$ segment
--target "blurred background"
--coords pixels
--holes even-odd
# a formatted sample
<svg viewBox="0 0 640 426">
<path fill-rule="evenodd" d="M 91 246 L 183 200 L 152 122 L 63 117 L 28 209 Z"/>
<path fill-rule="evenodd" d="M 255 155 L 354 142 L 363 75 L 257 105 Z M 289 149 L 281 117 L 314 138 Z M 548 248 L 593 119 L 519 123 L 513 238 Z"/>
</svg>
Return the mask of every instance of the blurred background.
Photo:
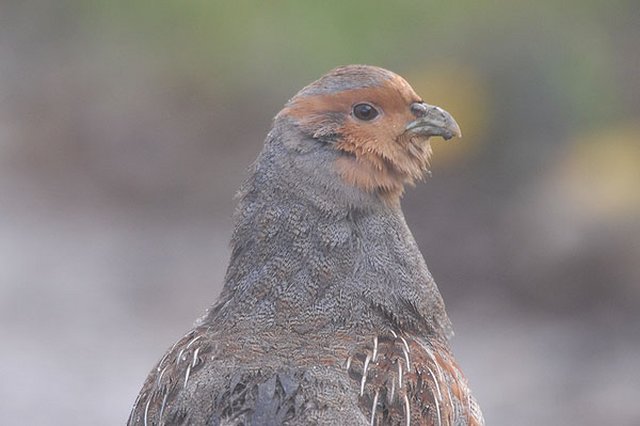
<svg viewBox="0 0 640 426">
<path fill-rule="evenodd" d="M 273 116 L 298 89 L 337 65 L 360 62 L 386 67 L 406 77 L 426 100 L 450 110 L 463 128 L 463 140 L 434 143 L 433 176 L 407 193 L 403 202 L 407 219 L 444 296 L 457 333 L 453 346 L 490 425 L 640 425 L 640 146 L 640 2 L 633 0 L 399 2 L 274 2 L 59 0 L 54 2 L 4 0 L 0 5 L 0 411 L 3 424 L 42 425 L 123 425 L 144 378 L 165 350 L 187 331 L 218 294 L 227 262 L 235 193 L 261 146 Z"/>
</svg>

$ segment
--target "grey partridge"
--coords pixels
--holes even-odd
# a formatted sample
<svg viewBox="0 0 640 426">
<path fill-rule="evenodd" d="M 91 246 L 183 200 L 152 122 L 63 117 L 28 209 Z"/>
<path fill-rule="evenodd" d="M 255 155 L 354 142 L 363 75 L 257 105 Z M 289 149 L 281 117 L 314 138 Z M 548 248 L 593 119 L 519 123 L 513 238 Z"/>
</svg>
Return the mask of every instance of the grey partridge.
<svg viewBox="0 0 640 426">
<path fill-rule="evenodd" d="M 232 252 L 221 295 L 197 325 L 171 348 L 150 373 L 132 409 L 128 425 L 484 425 L 482 414 L 450 349 L 451 327 L 441 295 L 407 226 L 399 204 L 405 186 L 424 176 L 431 152 L 429 137 L 440 136 L 447 140 L 461 133 L 453 117 L 441 108 L 426 104 L 403 78 L 387 70 L 373 66 L 353 65 L 336 68 L 298 92 L 276 116 L 263 148 L 241 190 L 231 244 Z"/>
</svg>

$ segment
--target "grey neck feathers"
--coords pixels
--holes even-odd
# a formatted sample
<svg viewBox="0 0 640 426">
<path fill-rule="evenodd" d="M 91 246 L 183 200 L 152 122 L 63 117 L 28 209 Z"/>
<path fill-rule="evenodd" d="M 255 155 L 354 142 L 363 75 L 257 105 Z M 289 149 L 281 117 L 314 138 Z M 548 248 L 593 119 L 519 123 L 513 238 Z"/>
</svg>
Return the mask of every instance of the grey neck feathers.
<svg viewBox="0 0 640 426">
<path fill-rule="evenodd" d="M 359 329 L 363 332 L 390 329 L 446 336 L 450 335 L 450 326 L 439 291 L 407 226 L 400 208 L 386 206 L 376 195 L 363 192 L 344 183 L 335 172 L 333 165 L 340 153 L 330 147 L 292 131 L 293 123 L 277 120 L 253 169 L 252 173 L 240 192 L 240 199 L 235 218 L 236 224 L 231 244 L 232 253 L 222 294 L 202 322 L 220 327 L 240 327 L 248 329 L 268 329 L 301 333 Z"/>
</svg>

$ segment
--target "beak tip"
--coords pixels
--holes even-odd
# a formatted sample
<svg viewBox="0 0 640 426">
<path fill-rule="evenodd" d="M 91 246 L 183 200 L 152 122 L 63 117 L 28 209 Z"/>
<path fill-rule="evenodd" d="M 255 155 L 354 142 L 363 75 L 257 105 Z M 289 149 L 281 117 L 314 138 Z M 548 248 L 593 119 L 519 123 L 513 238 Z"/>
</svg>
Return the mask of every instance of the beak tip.
<svg viewBox="0 0 640 426">
<path fill-rule="evenodd" d="M 441 136 L 446 140 L 450 140 L 454 138 L 462 138 L 462 133 L 459 127 L 455 121 L 454 121 L 448 125 L 445 129 L 445 130 Z"/>
<path fill-rule="evenodd" d="M 462 138 L 462 132 L 458 124 L 455 120 L 451 115 L 448 115 L 448 120 L 446 121 L 449 121 L 448 125 L 448 129 L 451 133 L 451 138 L 455 137 L 458 138 Z"/>
</svg>

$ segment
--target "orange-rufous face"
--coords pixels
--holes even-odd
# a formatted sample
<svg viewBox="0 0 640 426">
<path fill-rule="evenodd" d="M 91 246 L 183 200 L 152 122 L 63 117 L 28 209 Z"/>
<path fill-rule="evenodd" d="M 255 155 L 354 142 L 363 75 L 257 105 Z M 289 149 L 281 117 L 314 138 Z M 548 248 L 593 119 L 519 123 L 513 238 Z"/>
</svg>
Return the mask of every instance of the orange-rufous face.
<svg viewBox="0 0 640 426">
<path fill-rule="evenodd" d="M 398 75 L 386 71 L 388 78 L 378 78 L 377 84 L 343 90 L 306 94 L 304 90 L 290 101 L 280 114 L 293 118 L 304 131 L 314 138 L 328 142 L 331 146 L 345 154 L 337 158 L 335 166 L 341 177 L 347 182 L 368 192 L 377 192 L 386 200 L 392 202 L 399 200 L 406 184 L 412 184 L 427 172 L 431 150 L 429 140 L 430 136 L 441 136 L 446 139 L 461 135 L 459 127 L 450 114 L 438 107 L 425 104 L 406 81 Z M 368 68 L 378 71 L 382 69 L 366 66 L 362 70 L 365 74 Z M 349 78 L 358 78 L 357 73 Z M 332 78 L 329 73 L 324 79 Z"/>
</svg>

